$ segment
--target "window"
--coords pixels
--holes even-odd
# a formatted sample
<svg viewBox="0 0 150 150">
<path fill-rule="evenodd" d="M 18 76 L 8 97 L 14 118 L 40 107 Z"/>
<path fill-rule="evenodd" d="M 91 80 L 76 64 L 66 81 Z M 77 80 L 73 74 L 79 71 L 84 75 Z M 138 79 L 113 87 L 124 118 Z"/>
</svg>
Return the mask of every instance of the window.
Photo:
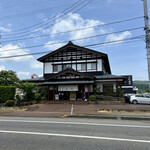
<svg viewBox="0 0 150 150">
<path fill-rule="evenodd" d="M 64 64 L 63 66 L 63 70 L 67 69 L 65 68 L 70 68 L 71 66 L 71 64 Z"/>
<path fill-rule="evenodd" d="M 88 63 L 87 66 L 87 70 L 96 70 L 96 63 Z"/>
<path fill-rule="evenodd" d="M 81 70 L 84 71 L 86 70 L 86 64 L 81 64 Z"/>
<path fill-rule="evenodd" d="M 58 71 L 58 67 L 59 66 L 55 65 L 53 67 L 53 72 L 57 72 Z"/>
<path fill-rule="evenodd" d="M 57 72 L 62 71 L 62 65 L 54 65 L 53 68 L 53 72 Z"/>
<path fill-rule="evenodd" d="M 92 70 L 96 70 L 96 63 L 91 63 L 91 68 Z"/>
<path fill-rule="evenodd" d="M 91 70 L 91 63 L 88 63 L 87 66 L 87 70 Z"/>
<path fill-rule="evenodd" d="M 146 95 L 143 97 L 150 98 L 150 96 L 148 95 Z"/>
<path fill-rule="evenodd" d="M 64 64 L 63 66 L 63 70 L 65 70 L 67 68 L 67 64 Z"/>
<path fill-rule="evenodd" d="M 143 97 L 143 95 L 135 95 L 135 97 Z"/>
<path fill-rule="evenodd" d="M 72 67 L 75 71 L 76 69 L 76 64 L 72 64 Z"/>
<path fill-rule="evenodd" d="M 77 70 L 81 70 L 81 64 L 77 64 Z"/>
</svg>

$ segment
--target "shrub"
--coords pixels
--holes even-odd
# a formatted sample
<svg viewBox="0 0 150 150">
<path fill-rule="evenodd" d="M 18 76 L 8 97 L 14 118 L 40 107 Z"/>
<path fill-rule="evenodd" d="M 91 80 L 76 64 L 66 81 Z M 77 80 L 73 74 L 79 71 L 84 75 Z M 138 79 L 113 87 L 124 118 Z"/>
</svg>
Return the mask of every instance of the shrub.
<svg viewBox="0 0 150 150">
<path fill-rule="evenodd" d="M 90 101 L 96 101 L 96 96 L 94 95 L 92 95 L 89 97 Z"/>
<path fill-rule="evenodd" d="M 94 94 L 99 95 L 100 95 L 101 91 L 100 93 L 100 88 L 94 88 Z"/>
<path fill-rule="evenodd" d="M 116 89 L 116 92 L 112 91 L 114 90 L 110 88 L 106 88 L 105 90 L 104 88 L 103 95 L 106 96 L 119 97 L 123 98 L 124 96 L 123 90 L 119 88 Z"/>
<path fill-rule="evenodd" d="M 8 100 L 5 102 L 5 106 L 11 107 L 14 106 L 15 102 L 14 100 Z"/>
<path fill-rule="evenodd" d="M 48 97 L 48 87 L 42 87 L 38 85 L 38 86 L 35 87 L 38 92 L 39 93 L 40 93 L 42 97 Z"/>
<path fill-rule="evenodd" d="M 14 100 L 16 89 L 16 87 L 12 86 L 0 86 L 0 103 L 5 103 L 6 101 L 12 99 L 10 100 Z"/>
<path fill-rule="evenodd" d="M 119 88 L 117 88 L 116 93 L 116 97 L 120 97 L 123 98 L 124 96 L 123 90 Z"/>
<path fill-rule="evenodd" d="M 36 86 L 32 83 L 31 83 L 25 82 L 27 83 L 23 83 L 21 87 L 24 91 L 25 93 L 25 101 L 29 101 L 34 99 L 34 96 L 33 91 L 35 87 Z"/>
<path fill-rule="evenodd" d="M 16 95 L 17 102 L 18 100 L 20 102 L 22 99 L 20 95 Z"/>
<path fill-rule="evenodd" d="M 46 97 L 44 96 L 40 99 L 43 101 L 47 100 L 46 99 Z"/>
<path fill-rule="evenodd" d="M 41 94 L 39 93 L 35 93 L 34 98 L 36 99 L 34 100 L 40 101 L 41 99 Z"/>
<path fill-rule="evenodd" d="M 103 95 L 106 96 L 115 96 L 115 93 L 112 88 L 105 88 L 103 91 Z"/>
</svg>

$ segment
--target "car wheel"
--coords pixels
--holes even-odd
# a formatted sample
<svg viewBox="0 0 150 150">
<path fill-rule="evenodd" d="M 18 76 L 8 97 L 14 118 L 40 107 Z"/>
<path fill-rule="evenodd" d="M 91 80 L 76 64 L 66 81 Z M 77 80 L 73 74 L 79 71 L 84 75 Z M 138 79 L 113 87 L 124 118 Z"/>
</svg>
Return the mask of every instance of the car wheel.
<svg viewBox="0 0 150 150">
<path fill-rule="evenodd" d="M 138 104 L 138 101 L 137 100 L 133 100 L 132 104 L 133 103 L 134 104 Z"/>
</svg>

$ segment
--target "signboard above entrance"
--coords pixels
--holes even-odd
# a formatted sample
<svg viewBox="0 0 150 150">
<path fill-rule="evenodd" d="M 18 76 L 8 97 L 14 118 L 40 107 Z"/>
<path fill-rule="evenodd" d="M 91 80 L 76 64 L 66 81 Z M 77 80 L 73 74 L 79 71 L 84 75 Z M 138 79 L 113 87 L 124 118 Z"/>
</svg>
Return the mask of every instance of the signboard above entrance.
<svg viewBox="0 0 150 150">
<path fill-rule="evenodd" d="M 78 91 L 78 85 L 58 85 L 58 91 Z"/>
</svg>

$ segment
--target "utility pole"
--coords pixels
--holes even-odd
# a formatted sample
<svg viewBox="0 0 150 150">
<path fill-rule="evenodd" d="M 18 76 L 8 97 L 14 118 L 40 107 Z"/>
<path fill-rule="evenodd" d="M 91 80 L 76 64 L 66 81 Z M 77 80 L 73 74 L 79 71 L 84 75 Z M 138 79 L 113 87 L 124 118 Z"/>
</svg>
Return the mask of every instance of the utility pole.
<svg viewBox="0 0 150 150">
<path fill-rule="evenodd" d="M 149 82 L 149 90 L 150 88 L 150 37 L 149 22 L 148 11 L 147 4 L 147 0 L 141 0 L 143 1 L 144 9 L 144 13 L 145 27 L 145 31 L 146 35 L 145 39 L 146 37 L 146 42 L 147 56 L 148 72 Z"/>
</svg>

